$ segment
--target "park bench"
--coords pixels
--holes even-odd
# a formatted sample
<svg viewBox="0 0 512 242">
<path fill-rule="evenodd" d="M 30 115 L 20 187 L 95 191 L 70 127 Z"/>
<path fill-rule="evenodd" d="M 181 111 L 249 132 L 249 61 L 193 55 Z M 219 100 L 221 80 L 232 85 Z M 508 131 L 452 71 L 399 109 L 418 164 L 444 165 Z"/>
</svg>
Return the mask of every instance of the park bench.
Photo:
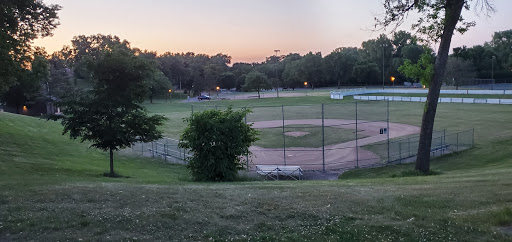
<svg viewBox="0 0 512 242">
<path fill-rule="evenodd" d="M 280 176 L 282 178 L 291 178 L 297 180 L 302 180 L 303 178 L 303 171 L 300 166 L 287 166 L 265 165 L 257 165 L 256 168 L 256 172 L 260 175 L 266 178 L 270 178 L 274 180 L 279 180 Z"/>
<path fill-rule="evenodd" d="M 431 148 L 431 153 L 433 154 L 437 152 L 443 152 L 449 148 L 449 145 L 445 144 L 443 145 L 436 146 Z"/>
</svg>

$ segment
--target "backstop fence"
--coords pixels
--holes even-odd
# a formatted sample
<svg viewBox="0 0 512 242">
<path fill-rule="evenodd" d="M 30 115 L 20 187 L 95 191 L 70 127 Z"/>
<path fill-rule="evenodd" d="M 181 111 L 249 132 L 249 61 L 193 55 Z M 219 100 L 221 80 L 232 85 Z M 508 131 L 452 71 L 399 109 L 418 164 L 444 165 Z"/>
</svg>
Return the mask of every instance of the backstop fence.
<svg viewBox="0 0 512 242">
<path fill-rule="evenodd" d="M 245 122 L 250 124 L 259 131 L 259 139 L 250 149 L 252 155 L 246 155 L 244 161 L 249 169 L 254 170 L 256 165 L 300 166 L 304 170 L 314 171 L 345 170 L 360 167 L 368 167 L 410 162 L 416 157 L 419 141 L 419 129 L 416 120 L 408 122 L 406 118 L 396 122 L 390 122 L 390 114 L 389 101 L 357 101 L 343 103 L 294 106 L 267 106 L 233 107 L 233 109 L 250 109 L 251 113 L 246 115 Z M 457 132 L 449 132 L 445 130 L 437 130 L 433 133 L 431 155 L 436 156 L 464 150 L 472 147 L 474 143 L 474 129 Z M 178 147 L 178 140 L 164 139 L 157 142 L 138 144 L 132 147 L 132 151 L 142 155 L 161 158 L 174 163 L 186 163 L 186 158 L 191 156 L 189 152 Z M 212 105 L 193 105 L 191 112 L 200 112 L 211 109 L 226 110 L 228 106 Z"/>
</svg>

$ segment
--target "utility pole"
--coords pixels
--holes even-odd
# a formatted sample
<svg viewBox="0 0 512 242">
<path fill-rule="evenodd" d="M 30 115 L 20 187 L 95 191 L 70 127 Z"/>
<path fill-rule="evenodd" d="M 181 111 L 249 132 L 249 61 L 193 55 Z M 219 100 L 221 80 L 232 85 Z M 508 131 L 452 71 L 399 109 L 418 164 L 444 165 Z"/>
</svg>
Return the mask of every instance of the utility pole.
<svg viewBox="0 0 512 242">
<path fill-rule="evenodd" d="M 384 90 L 385 80 L 385 75 L 384 71 L 385 65 L 385 47 L 388 45 L 384 44 L 381 44 L 382 48 L 382 74 L 383 88 Z"/>
<path fill-rule="evenodd" d="M 278 57 L 278 52 L 280 52 L 280 50 L 274 50 L 276 59 L 275 72 L 275 76 L 278 81 L 277 88 L 276 86 L 277 97 L 279 97 L 279 79 L 277 73 L 277 63 L 279 62 Z"/>
</svg>

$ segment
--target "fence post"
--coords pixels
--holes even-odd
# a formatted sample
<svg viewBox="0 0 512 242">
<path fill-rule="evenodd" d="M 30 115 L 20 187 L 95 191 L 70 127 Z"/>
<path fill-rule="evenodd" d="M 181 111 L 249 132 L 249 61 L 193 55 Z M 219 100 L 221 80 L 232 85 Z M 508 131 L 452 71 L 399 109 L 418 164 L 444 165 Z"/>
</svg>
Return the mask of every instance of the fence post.
<svg viewBox="0 0 512 242">
<path fill-rule="evenodd" d="M 151 142 L 151 148 L 152 158 L 154 158 L 154 142 Z"/>
<path fill-rule="evenodd" d="M 472 132 L 472 138 L 471 149 L 474 145 L 474 138 L 475 134 L 475 130 L 473 127 Z"/>
<path fill-rule="evenodd" d="M 402 157 L 401 152 L 402 154 L 401 149 L 401 145 L 402 143 L 400 139 L 399 142 L 399 161 L 401 165 L 402 163 Z"/>
<path fill-rule="evenodd" d="M 144 154 L 144 144 L 145 143 L 141 142 L 141 148 L 142 146 L 141 151 L 143 157 Z"/>
<path fill-rule="evenodd" d="M 322 152 L 323 170 L 324 174 L 326 172 L 325 167 L 325 147 L 324 124 L 324 103 L 322 103 Z"/>
<path fill-rule="evenodd" d="M 456 133 L 457 145 L 457 153 L 459 150 L 459 133 Z"/>
<path fill-rule="evenodd" d="M 164 151 L 163 151 L 165 158 L 166 163 L 167 161 L 167 144 L 163 144 L 164 146 Z"/>
<path fill-rule="evenodd" d="M 356 125 L 355 131 L 356 143 L 356 168 L 359 168 L 358 161 L 359 161 L 358 156 L 358 109 L 357 100 L 355 100 L 355 109 Z"/>
<path fill-rule="evenodd" d="M 443 129 L 443 139 L 441 141 L 441 149 L 442 147 L 441 151 L 441 154 L 444 155 L 444 148 L 446 144 L 446 129 Z"/>
<path fill-rule="evenodd" d="M 282 118 L 283 124 L 282 128 L 283 142 L 283 152 L 284 164 L 286 167 L 286 146 L 285 129 L 285 120 L 284 109 L 284 105 L 282 105 Z"/>
<path fill-rule="evenodd" d="M 408 157 L 412 156 L 411 155 L 410 148 L 410 136 L 407 140 L 408 146 Z"/>
<path fill-rule="evenodd" d="M 390 132 L 389 125 L 389 97 L 387 100 L 387 151 L 388 161 L 387 161 L 389 164 L 390 160 L 390 140 L 389 136 Z"/>
<path fill-rule="evenodd" d="M 249 168 L 249 154 L 247 151 L 246 156 L 246 164 L 248 170 Z M 247 125 L 247 112 L 245 114 L 244 120 Z M 244 107 L 244 111 L 247 111 L 247 108 L 248 107 Z"/>
</svg>

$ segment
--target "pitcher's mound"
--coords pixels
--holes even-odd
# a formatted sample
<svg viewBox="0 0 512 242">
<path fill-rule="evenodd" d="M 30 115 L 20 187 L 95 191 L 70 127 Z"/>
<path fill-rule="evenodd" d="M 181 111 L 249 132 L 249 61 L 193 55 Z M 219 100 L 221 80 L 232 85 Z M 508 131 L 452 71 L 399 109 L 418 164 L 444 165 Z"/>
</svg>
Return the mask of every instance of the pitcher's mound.
<svg viewBox="0 0 512 242">
<path fill-rule="evenodd" d="M 299 137 L 304 136 L 309 134 L 309 132 L 295 131 L 291 132 L 285 132 L 284 135 L 289 136 L 295 137 Z"/>
</svg>

